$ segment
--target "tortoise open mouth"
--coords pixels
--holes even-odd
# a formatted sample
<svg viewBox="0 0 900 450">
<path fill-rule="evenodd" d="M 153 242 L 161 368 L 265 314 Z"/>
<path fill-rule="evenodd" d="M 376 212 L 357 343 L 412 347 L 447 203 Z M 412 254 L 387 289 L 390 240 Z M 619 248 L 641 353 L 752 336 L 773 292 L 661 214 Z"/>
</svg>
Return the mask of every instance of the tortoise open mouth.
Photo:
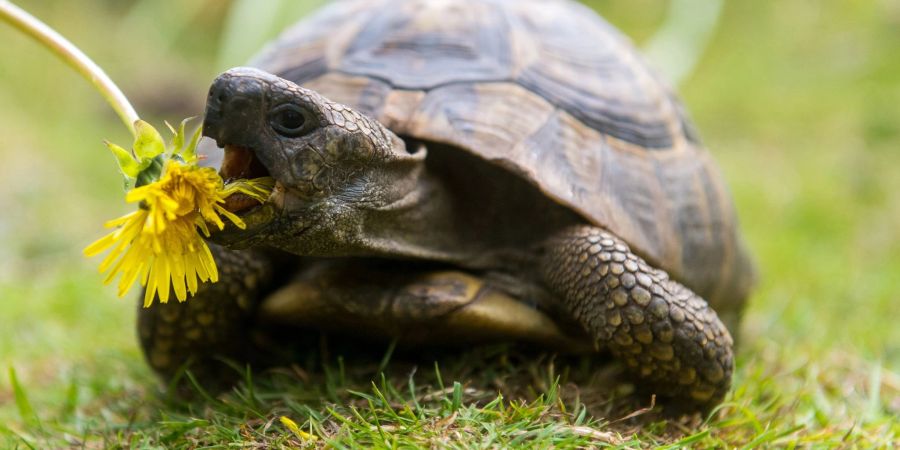
<svg viewBox="0 0 900 450">
<path fill-rule="evenodd" d="M 237 179 L 251 179 L 271 176 L 269 170 L 259 161 L 253 149 L 236 145 L 224 144 L 224 155 L 219 172 L 226 184 Z M 226 198 L 224 206 L 227 210 L 235 213 L 244 212 L 260 204 L 258 201 L 243 193 L 236 193 Z"/>
</svg>

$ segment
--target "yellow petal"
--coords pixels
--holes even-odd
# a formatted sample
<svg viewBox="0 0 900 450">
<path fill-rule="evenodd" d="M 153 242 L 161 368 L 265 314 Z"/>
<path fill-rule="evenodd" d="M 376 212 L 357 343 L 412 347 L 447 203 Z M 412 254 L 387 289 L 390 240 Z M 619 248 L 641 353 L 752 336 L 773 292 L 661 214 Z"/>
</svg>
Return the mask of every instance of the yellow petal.
<svg viewBox="0 0 900 450">
<path fill-rule="evenodd" d="M 174 257 L 170 259 L 171 269 L 171 276 L 172 284 L 176 297 L 179 302 L 183 302 L 187 299 L 187 295 L 185 283 L 185 272 L 184 267 L 185 267 L 183 255 L 178 255 L 178 257 Z"/>
<path fill-rule="evenodd" d="M 317 436 L 310 434 L 300 429 L 298 425 L 292 420 L 285 416 L 280 416 L 280 422 L 298 437 L 305 440 L 314 441 L 318 440 Z"/>
<path fill-rule="evenodd" d="M 111 246 L 115 243 L 115 240 L 112 233 L 110 233 L 89 245 L 83 250 L 83 254 L 87 257 L 91 257 L 97 255 Z"/>
<path fill-rule="evenodd" d="M 154 297 L 156 293 L 156 288 L 154 279 L 150 276 L 148 278 L 147 285 L 145 288 L 144 302 L 143 303 L 144 308 L 148 308 L 152 305 Z M 150 265 L 150 273 L 152 274 L 153 269 Z"/>
</svg>

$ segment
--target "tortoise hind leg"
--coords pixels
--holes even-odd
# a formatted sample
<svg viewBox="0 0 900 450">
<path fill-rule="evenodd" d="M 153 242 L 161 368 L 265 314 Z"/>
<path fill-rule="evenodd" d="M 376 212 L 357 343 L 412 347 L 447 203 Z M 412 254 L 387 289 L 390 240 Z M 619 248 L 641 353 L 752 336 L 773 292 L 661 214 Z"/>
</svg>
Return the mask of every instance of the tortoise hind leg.
<svg viewBox="0 0 900 450">
<path fill-rule="evenodd" d="M 221 387 L 227 386 L 234 372 L 223 365 L 221 357 L 242 362 L 248 359 L 250 322 L 255 315 L 262 291 L 269 283 L 272 270 L 270 261 L 260 253 L 252 251 L 232 251 L 211 243 L 210 248 L 219 270 L 219 282 L 200 284 L 197 294 L 183 302 L 158 303 L 158 298 L 150 308 L 138 307 L 138 334 L 145 357 L 151 367 L 166 380 L 172 379 L 184 368 L 190 370 L 204 386 Z"/>
<path fill-rule="evenodd" d="M 700 406 L 709 406 L 720 402 L 729 389 L 733 367 L 733 343 L 729 332 L 706 302 L 681 284 L 669 279 L 665 272 L 653 268 L 632 252 L 624 242 L 602 229 L 589 226 L 578 226 L 566 230 L 549 240 L 541 266 L 545 284 L 562 299 L 563 305 L 596 340 L 605 346 L 633 372 L 660 395 L 685 401 Z"/>
</svg>

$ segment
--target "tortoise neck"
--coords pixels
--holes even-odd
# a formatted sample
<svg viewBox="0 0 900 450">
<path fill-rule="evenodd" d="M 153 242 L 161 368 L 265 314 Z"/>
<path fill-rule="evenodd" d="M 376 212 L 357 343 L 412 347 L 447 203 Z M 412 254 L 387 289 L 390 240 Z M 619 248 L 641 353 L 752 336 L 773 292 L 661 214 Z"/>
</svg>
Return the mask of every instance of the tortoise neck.
<svg viewBox="0 0 900 450">
<path fill-rule="evenodd" d="M 476 245 L 469 236 L 465 235 L 467 229 L 461 221 L 466 219 L 456 211 L 454 196 L 443 180 L 426 170 L 423 163 L 404 178 L 390 183 L 392 195 L 385 204 L 368 210 L 365 216 L 363 236 L 360 242 L 367 251 L 376 255 L 451 262 L 461 262 L 470 258 Z"/>
</svg>

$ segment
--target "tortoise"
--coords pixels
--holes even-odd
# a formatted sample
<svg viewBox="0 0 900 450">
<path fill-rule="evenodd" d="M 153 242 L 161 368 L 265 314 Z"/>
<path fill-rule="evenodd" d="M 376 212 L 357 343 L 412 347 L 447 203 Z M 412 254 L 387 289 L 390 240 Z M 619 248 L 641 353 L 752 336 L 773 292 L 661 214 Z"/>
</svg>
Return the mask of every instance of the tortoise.
<svg viewBox="0 0 900 450">
<path fill-rule="evenodd" d="M 644 62 L 628 39 L 588 8 L 572 1 L 514 0 L 350 0 L 332 3 L 287 30 L 249 64 L 220 74 L 209 89 L 202 134 L 223 149 L 220 172 L 225 179 L 273 176 L 277 186 L 263 205 L 233 196 L 227 205 L 247 222 L 247 229 L 227 228 L 209 238 L 222 277 L 182 304 L 161 304 L 139 312 L 139 335 L 148 363 L 163 377 L 173 377 L 187 362 L 202 379 L 219 377 L 218 356 L 249 362 L 264 349 L 258 336 L 284 326 L 344 333 L 363 339 L 394 339 L 402 345 L 463 345 L 487 341 L 529 341 L 564 352 L 610 354 L 624 364 L 638 386 L 682 404 L 715 405 L 729 391 L 733 368 L 733 334 L 754 279 L 754 268 L 739 235 L 735 211 L 720 174 L 673 91 Z"/>
</svg>

